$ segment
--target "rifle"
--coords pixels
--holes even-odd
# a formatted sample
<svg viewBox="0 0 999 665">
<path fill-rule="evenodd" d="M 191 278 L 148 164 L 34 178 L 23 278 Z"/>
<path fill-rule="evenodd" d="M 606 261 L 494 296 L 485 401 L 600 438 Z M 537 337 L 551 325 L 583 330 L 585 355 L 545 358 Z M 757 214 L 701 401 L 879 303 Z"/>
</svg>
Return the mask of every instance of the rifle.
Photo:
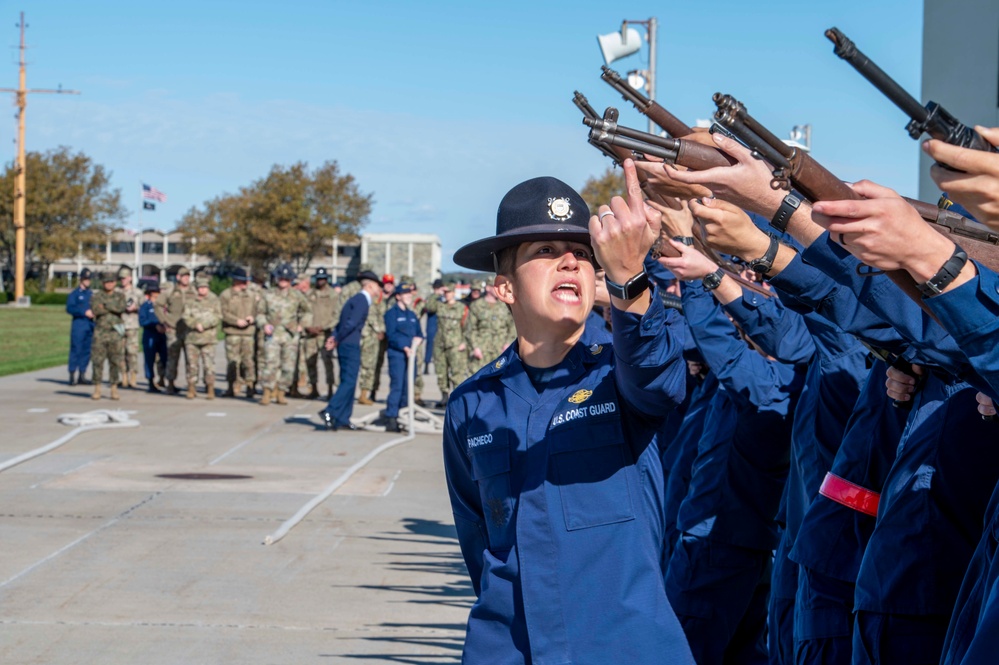
<svg viewBox="0 0 999 665">
<path fill-rule="evenodd" d="M 610 106 L 602 118 L 583 117 L 583 124 L 591 128 L 589 137 L 591 141 L 618 146 L 639 153 L 658 157 L 672 165 L 679 165 L 694 170 L 704 170 L 716 167 L 733 165 L 735 160 L 717 148 L 686 140 L 659 136 L 620 125 L 617 121 L 618 111 Z"/>
<path fill-rule="evenodd" d="M 861 198 L 855 191 L 822 166 L 808 154 L 797 148 L 786 144 L 749 115 L 744 105 L 733 97 L 717 93 L 712 97 L 718 108 L 714 119 L 746 144 L 765 151 L 764 156 L 775 168 L 771 186 L 776 189 L 788 189 L 792 186 L 811 201 L 834 200 L 857 200 Z M 943 234 L 961 236 L 961 244 L 971 257 L 994 270 L 999 269 L 999 235 L 985 227 L 955 213 L 924 202 L 903 197 L 934 229 Z"/>
<path fill-rule="evenodd" d="M 692 133 L 692 128 L 688 126 L 670 113 L 660 105 L 634 89 L 615 71 L 606 66 L 602 66 L 601 78 L 622 95 L 624 99 L 632 103 L 639 112 L 646 116 L 663 129 L 666 133 L 675 138 L 681 138 Z"/>
<path fill-rule="evenodd" d="M 606 142 L 599 133 L 595 136 L 596 129 L 591 129 L 588 142 L 613 160 L 616 165 L 622 164 L 624 160 L 636 154 L 640 155 L 651 154 L 655 156 L 672 156 L 676 159 L 683 159 L 678 155 L 698 154 L 697 149 L 691 150 L 681 147 L 671 150 L 661 145 L 645 142 L 639 139 L 631 139 L 633 147 L 627 148 L 619 143 Z M 703 238 L 695 233 L 695 247 L 719 265 L 727 275 L 736 280 L 743 287 L 767 297 L 773 297 L 773 293 L 755 283 L 741 277 L 738 266 L 724 259 L 703 241 Z M 573 101 L 583 114 L 583 123 L 591 127 L 590 122 L 600 121 L 601 126 L 615 129 L 613 136 L 621 138 L 615 133 L 623 128 L 617 124 L 618 110 L 612 107 L 606 109 L 603 118 L 598 117 L 596 112 L 581 93 L 575 90 Z M 663 142 L 673 140 L 623 127 L 633 135 L 642 135 Z M 725 155 L 722 151 L 688 141 L 682 141 L 687 147 L 696 146 L 720 155 Z M 731 165 L 731 160 L 726 156 L 724 165 Z M 695 159 L 713 159 L 701 156 Z"/>
<path fill-rule="evenodd" d="M 846 61 L 905 113 L 911 119 L 905 128 L 912 139 L 918 139 L 924 132 L 933 138 L 960 147 L 989 152 L 999 152 L 999 150 L 973 129 L 963 124 L 941 106 L 932 101 L 923 106 L 894 80 L 857 48 L 855 44 L 840 31 L 834 27 L 825 31 L 825 36 L 835 45 L 834 54 Z"/>
<path fill-rule="evenodd" d="M 573 104 L 583 113 L 584 119 L 597 119 L 600 117 L 589 103 L 586 97 L 582 95 L 579 91 L 574 91 Z M 617 164 L 623 161 L 624 157 L 619 156 L 610 146 L 605 143 L 597 141 L 590 137 L 588 142 Z"/>
</svg>

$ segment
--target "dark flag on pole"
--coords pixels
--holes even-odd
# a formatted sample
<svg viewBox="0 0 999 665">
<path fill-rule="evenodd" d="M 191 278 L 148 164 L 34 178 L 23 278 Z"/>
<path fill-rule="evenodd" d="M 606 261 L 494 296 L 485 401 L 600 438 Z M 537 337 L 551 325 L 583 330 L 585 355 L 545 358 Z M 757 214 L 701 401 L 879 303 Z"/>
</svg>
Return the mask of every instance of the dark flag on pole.
<svg viewBox="0 0 999 665">
<path fill-rule="evenodd" d="M 155 211 L 156 207 L 155 208 L 155 203 L 148 201 L 143 201 L 143 209 L 146 210 Z"/>
</svg>

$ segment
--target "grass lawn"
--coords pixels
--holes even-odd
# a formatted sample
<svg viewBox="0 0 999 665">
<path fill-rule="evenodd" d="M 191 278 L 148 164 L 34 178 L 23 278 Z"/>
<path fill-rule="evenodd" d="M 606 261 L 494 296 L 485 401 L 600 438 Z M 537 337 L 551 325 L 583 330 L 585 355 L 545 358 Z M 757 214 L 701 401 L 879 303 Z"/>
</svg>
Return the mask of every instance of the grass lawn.
<svg viewBox="0 0 999 665">
<path fill-rule="evenodd" d="M 63 305 L 36 305 L 29 308 L 0 307 L 0 376 L 67 364 L 70 338 L 70 332 L 72 317 L 67 314 Z"/>
</svg>

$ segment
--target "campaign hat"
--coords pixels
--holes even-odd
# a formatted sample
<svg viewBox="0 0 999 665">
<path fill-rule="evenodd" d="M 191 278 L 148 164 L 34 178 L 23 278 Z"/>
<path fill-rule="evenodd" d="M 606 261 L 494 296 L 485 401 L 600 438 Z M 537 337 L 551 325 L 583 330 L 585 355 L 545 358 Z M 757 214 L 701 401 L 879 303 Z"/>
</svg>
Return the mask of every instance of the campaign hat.
<svg viewBox="0 0 999 665">
<path fill-rule="evenodd" d="M 472 242 L 459 249 L 454 255 L 454 262 L 463 267 L 478 271 L 489 272 L 495 270 L 494 257 L 500 250 L 523 243 L 541 240 L 562 240 L 590 244 L 589 224 L 590 212 L 582 197 L 571 187 L 557 178 L 545 176 L 528 180 L 517 185 L 504 196 L 498 207 L 495 235 Z"/>
<path fill-rule="evenodd" d="M 368 280 L 373 281 L 379 284 L 379 285 L 383 285 L 382 279 L 376 274 L 373 271 L 367 270 L 358 273 L 358 280 L 361 281 Z"/>
<path fill-rule="evenodd" d="M 234 282 L 248 282 L 248 276 L 245 270 L 241 267 L 235 267 L 230 274 L 230 276 Z"/>
</svg>

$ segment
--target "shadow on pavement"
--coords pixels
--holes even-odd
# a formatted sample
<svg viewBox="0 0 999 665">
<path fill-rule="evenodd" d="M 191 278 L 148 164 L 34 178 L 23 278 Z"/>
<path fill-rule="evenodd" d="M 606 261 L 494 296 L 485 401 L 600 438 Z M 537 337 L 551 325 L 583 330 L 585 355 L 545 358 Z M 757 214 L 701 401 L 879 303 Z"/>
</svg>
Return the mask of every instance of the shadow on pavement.
<svg viewBox="0 0 999 665">
<path fill-rule="evenodd" d="M 406 602 L 417 605 L 440 605 L 468 610 L 474 601 L 474 595 L 460 551 L 454 525 L 416 518 L 405 518 L 402 523 L 404 530 L 389 532 L 377 538 L 423 546 L 438 546 L 438 551 L 432 552 L 399 551 L 387 554 L 394 559 L 386 564 L 392 570 L 431 575 L 434 581 L 428 584 L 367 586 L 362 588 L 408 594 Z M 392 623 L 386 622 L 369 626 L 374 631 L 400 633 L 397 637 L 382 635 L 363 638 L 369 643 L 388 643 L 395 646 L 410 645 L 416 649 L 415 653 L 342 654 L 337 657 L 397 663 L 415 664 L 460 662 L 464 639 L 465 623 Z M 425 653 L 427 649 L 436 650 L 435 654 Z M 320 654 L 327 658 L 333 654 Z"/>
</svg>

